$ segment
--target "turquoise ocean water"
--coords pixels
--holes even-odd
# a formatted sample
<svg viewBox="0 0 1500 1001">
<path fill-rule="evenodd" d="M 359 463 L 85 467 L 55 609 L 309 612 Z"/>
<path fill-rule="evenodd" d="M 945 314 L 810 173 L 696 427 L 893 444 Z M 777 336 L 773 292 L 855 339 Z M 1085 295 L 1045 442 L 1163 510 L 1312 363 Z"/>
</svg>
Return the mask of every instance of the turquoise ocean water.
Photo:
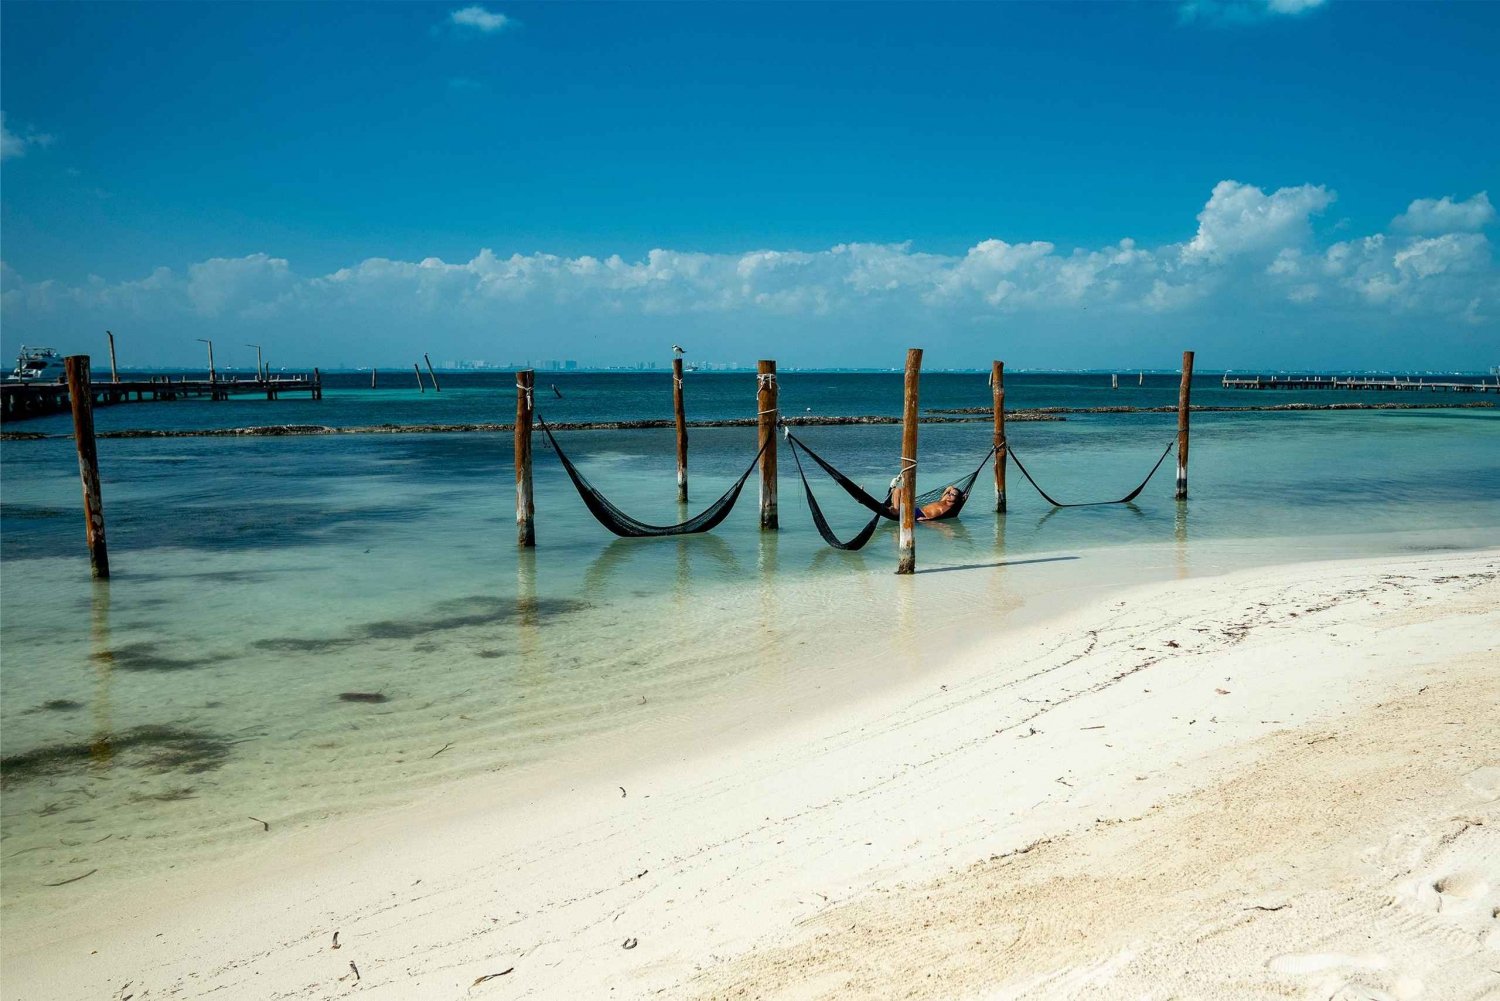
<svg viewBox="0 0 1500 1001">
<path fill-rule="evenodd" d="M 1284 561 L 1500 544 L 1500 411 L 1410 410 L 1194 415 L 1190 502 L 1173 502 L 1171 458 L 1135 505 L 1052 510 L 1011 469 L 1009 514 L 993 514 L 988 472 L 961 520 L 919 529 L 917 578 L 894 579 L 894 533 L 887 527 L 858 555 L 828 551 L 812 528 L 789 454 L 781 455 L 781 532 L 757 530 L 754 479 L 729 520 L 710 536 L 619 541 L 593 522 L 540 438 L 536 461 L 537 550 L 516 552 L 510 435 L 424 434 L 102 440 L 99 444 L 113 580 L 89 581 L 73 443 L 65 437 L 0 443 L 0 858 L 11 913 L 51 905 L 48 884 L 97 868 L 86 887 L 232 851 L 261 830 L 248 815 L 286 828 L 421 796 L 453 778 L 544 760 L 563 749 L 715 716 L 752 729 L 762 714 L 834 697 L 852 662 L 871 664 L 864 683 L 921 670 L 922 652 L 938 632 L 980 636 L 1056 602 L 1130 583 Z M 511 376 L 443 376 L 444 392 L 417 393 L 413 376 L 371 392 L 367 375 L 331 376 L 325 400 L 144 403 L 98 410 L 98 429 L 508 421 L 515 407 Z M 1135 485 L 1176 432 L 1173 414 L 1101 414 L 1010 426 L 1011 441 L 1046 489 L 1065 501 L 1116 497 Z M 678 521 L 672 431 L 567 432 L 563 445 L 592 481 L 622 508 L 649 522 Z M 670 417 L 670 376 L 538 374 L 538 408 L 551 421 Z M 1009 406 L 1172 405 L 1176 376 L 1130 377 L 1009 375 Z M 783 414 L 897 414 L 900 375 L 783 373 Z M 799 431 L 799 435 L 876 491 L 896 472 L 898 426 L 858 426 Z M 691 436 L 692 511 L 718 495 L 754 455 L 753 428 L 696 429 Z M 989 447 L 989 424 L 924 425 L 920 445 L 923 488 L 968 472 Z M 753 417 L 754 376 L 698 373 L 687 379 L 690 418 Z M 1433 394 L 1224 392 L 1207 376 L 1194 387 L 1194 403 L 1468 402 Z M 988 405 L 985 375 L 924 376 L 923 408 Z M 862 512 L 822 478 L 817 496 L 841 534 L 863 524 Z M 66 417 L 17 423 L 11 430 L 67 433 Z"/>
</svg>

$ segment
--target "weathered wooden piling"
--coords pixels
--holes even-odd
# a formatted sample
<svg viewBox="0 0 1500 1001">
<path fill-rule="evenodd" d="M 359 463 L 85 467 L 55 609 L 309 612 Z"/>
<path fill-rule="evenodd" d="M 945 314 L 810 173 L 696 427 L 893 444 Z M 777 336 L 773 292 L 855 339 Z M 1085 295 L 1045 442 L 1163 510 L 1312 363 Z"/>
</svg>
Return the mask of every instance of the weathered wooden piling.
<svg viewBox="0 0 1500 1001">
<path fill-rule="evenodd" d="M 214 360 L 213 343 L 211 339 L 205 338 L 197 338 L 197 340 L 207 345 L 208 359 L 208 367 L 209 383 L 212 384 L 216 382 L 216 369 Z"/>
<path fill-rule="evenodd" d="M 100 579 L 110 577 L 93 416 L 90 359 L 85 354 L 65 357 L 66 374 L 73 418 L 86 522 L 86 535 L 93 578 Z"/>
<path fill-rule="evenodd" d="M 673 403 L 676 433 L 677 483 L 677 498 L 680 503 L 688 500 L 687 462 L 688 458 L 688 435 L 685 415 L 684 398 L 683 361 L 681 357 L 674 357 L 672 363 L 673 387 Z"/>
<path fill-rule="evenodd" d="M 777 488 L 777 448 L 776 425 L 778 414 L 778 389 L 775 360 L 758 360 L 757 367 L 758 448 L 763 449 L 760 460 L 760 525 L 763 530 L 776 531 L 779 527 Z"/>
<path fill-rule="evenodd" d="M 899 486 L 899 508 L 900 518 L 897 574 L 915 574 L 916 554 L 915 539 L 918 429 L 918 399 L 920 368 L 923 351 L 919 348 L 910 348 L 907 353 L 904 386 L 903 430 L 901 452 L 901 482 Z"/>
<path fill-rule="evenodd" d="M 414 370 L 419 388 L 419 392 L 426 394 L 425 393 L 425 389 L 421 375 L 419 364 L 414 363 Z"/>
<path fill-rule="evenodd" d="M 533 485 L 532 480 L 532 431 L 534 408 L 534 370 L 520 370 L 516 376 L 517 399 L 514 438 L 516 484 L 516 516 L 519 548 L 531 548 L 535 546 Z"/>
<path fill-rule="evenodd" d="M 313 372 L 313 380 L 311 392 L 312 399 L 317 400 L 322 400 L 322 389 L 321 374 L 318 367 L 314 367 Z M 225 399 L 228 398 L 226 393 Z"/>
<path fill-rule="evenodd" d="M 424 358 L 433 387 L 437 392 L 441 392 L 441 388 L 430 360 L 428 354 L 424 352 Z"/>
<path fill-rule="evenodd" d="M 107 330 L 109 348 L 112 382 L 117 384 L 119 381 L 116 359 L 115 341 L 112 332 Z"/>
<path fill-rule="evenodd" d="M 994 461 L 995 491 L 995 509 L 997 513 L 1004 513 L 1007 509 L 1006 489 L 1007 443 L 1005 425 L 1005 396 L 1003 380 L 1004 366 L 1003 361 L 993 361 L 992 366 L 991 382 L 993 399 L 993 442 L 995 450 Z"/>
<path fill-rule="evenodd" d="M 378 378 L 378 369 L 372 367 L 371 374 L 371 385 L 370 387 L 372 390 L 377 388 Z"/>
<path fill-rule="evenodd" d="M 1189 426 L 1191 382 L 1194 362 L 1194 351 L 1184 351 L 1182 361 L 1182 368 L 1178 407 L 1177 473 L 1175 498 L 1184 501 L 1188 497 L 1187 470 L 1189 447 Z"/>
</svg>

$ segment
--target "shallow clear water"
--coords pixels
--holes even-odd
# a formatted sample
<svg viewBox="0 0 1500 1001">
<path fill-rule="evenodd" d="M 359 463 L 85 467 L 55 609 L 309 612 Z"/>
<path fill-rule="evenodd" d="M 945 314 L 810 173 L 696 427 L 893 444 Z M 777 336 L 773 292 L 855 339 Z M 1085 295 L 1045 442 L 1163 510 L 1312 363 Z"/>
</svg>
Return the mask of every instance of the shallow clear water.
<svg viewBox="0 0 1500 1001">
<path fill-rule="evenodd" d="M 768 707 L 789 711 L 850 690 L 849 662 L 861 663 L 863 685 L 918 671 L 936 633 L 979 635 L 1077 592 L 1265 562 L 1500 543 L 1500 416 L 1491 410 L 1195 414 L 1189 503 L 1173 503 L 1170 459 L 1135 505 L 1053 511 L 1011 469 L 1009 514 L 993 515 L 987 474 L 962 519 L 919 529 L 919 565 L 937 572 L 898 582 L 889 527 L 859 555 L 828 551 L 813 530 L 788 453 L 781 455 L 781 533 L 757 531 L 754 480 L 729 520 L 713 534 L 680 539 L 614 540 L 590 518 L 551 454 L 539 447 L 536 475 L 538 549 L 515 550 L 510 435 L 418 434 L 289 438 L 101 440 L 100 445 L 113 580 L 89 581 L 71 440 L 5 441 L 0 449 L 0 752 L 6 760 L 0 819 L 7 906 L 48 905 L 48 884 L 99 868 L 89 885 L 235 849 L 268 821 L 281 828 L 417 796 L 446 778 L 541 760 L 593 737 L 671 729 L 710 716 L 752 727 Z M 505 420 L 515 391 L 494 378 L 466 389 L 445 377 L 445 392 L 330 390 L 324 401 L 144 403 L 99 410 L 99 428 Z M 1073 415 L 1066 422 L 1013 424 L 1010 440 L 1045 488 L 1064 501 L 1111 498 L 1134 486 L 1176 431 L 1173 414 Z M 645 521 L 678 521 L 671 431 L 569 432 L 563 446 L 610 499 Z M 661 417 L 670 408 L 667 376 L 538 376 L 565 394 L 542 407 L 556 421 Z M 784 412 L 896 413 L 898 375 L 783 375 Z M 1008 377 L 1012 406 L 1174 403 L 1175 378 L 1111 392 L 1104 377 Z M 872 489 L 894 473 L 898 427 L 807 428 L 801 437 Z M 694 430 L 690 463 L 694 510 L 724 490 L 755 452 L 751 428 Z M 922 486 L 967 473 L 989 447 L 989 427 L 984 424 L 924 426 L 921 433 Z M 755 380 L 744 375 L 692 377 L 691 417 L 750 416 Z M 977 406 L 989 401 L 982 375 L 924 377 L 924 406 Z M 863 513 L 821 478 L 817 496 L 842 535 L 863 523 Z M 1227 393 L 1204 385 L 1194 402 L 1281 403 L 1298 393 Z M 1313 402 L 1370 401 L 1366 394 L 1312 393 Z M 55 432 L 66 425 L 52 417 L 16 428 Z"/>
</svg>

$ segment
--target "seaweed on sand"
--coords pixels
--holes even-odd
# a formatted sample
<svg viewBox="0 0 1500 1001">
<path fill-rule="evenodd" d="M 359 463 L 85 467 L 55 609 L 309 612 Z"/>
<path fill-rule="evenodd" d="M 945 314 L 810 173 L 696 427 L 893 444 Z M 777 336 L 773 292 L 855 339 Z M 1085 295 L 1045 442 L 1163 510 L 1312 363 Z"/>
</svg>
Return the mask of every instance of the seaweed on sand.
<svg viewBox="0 0 1500 1001">
<path fill-rule="evenodd" d="M 84 708 L 84 704 L 79 702 L 67 699 L 52 699 L 25 711 L 27 715 L 43 712 L 72 712 Z"/>
<path fill-rule="evenodd" d="M 97 652 L 91 655 L 94 660 L 108 663 L 118 670 L 145 672 L 166 672 L 197 669 L 212 664 L 221 658 L 193 660 L 167 656 L 157 652 L 156 645 L 146 642 L 136 642 Z"/>
<path fill-rule="evenodd" d="M 145 725 L 88 740 L 46 745 L 0 758 L 0 785 L 64 773 L 86 767 L 93 763 L 108 762 L 158 773 L 178 771 L 194 774 L 210 771 L 221 766 L 227 757 L 233 742 L 223 737 L 199 731 L 163 725 Z"/>
</svg>

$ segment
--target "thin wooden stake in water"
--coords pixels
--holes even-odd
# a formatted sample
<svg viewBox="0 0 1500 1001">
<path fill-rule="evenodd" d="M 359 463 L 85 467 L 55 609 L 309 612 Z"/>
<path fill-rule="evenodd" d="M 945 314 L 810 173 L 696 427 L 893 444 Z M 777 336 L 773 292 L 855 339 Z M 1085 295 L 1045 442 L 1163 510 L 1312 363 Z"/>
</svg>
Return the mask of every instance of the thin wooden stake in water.
<svg viewBox="0 0 1500 1001">
<path fill-rule="evenodd" d="M 516 373 L 517 395 L 514 440 L 516 484 L 516 515 L 519 548 L 535 548 L 533 483 L 532 478 L 532 431 L 534 407 L 534 370 L 523 370 Z"/>
<path fill-rule="evenodd" d="M 371 382 L 371 388 L 372 390 L 377 388 L 378 374 L 378 369 L 372 367 Z"/>
<path fill-rule="evenodd" d="M 1005 423 L 1005 396 L 1003 380 L 1004 366 L 1003 361 L 993 361 L 991 380 L 993 399 L 994 444 L 995 511 L 1001 514 L 1007 510 L 1006 489 L 1007 445 Z"/>
<path fill-rule="evenodd" d="M 65 358 L 66 374 L 73 418 L 86 522 L 86 535 L 93 578 L 108 579 L 109 568 L 92 407 L 92 394 L 89 356 L 76 355 Z"/>
<path fill-rule="evenodd" d="M 107 330 L 107 334 L 109 346 L 112 382 L 117 383 L 119 382 L 116 360 L 115 341 L 112 332 Z"/>
<path fill-rule="evenodd" d="M 427 366 L 429 376 L 436 392 L 441 392 L 441 388 L 430 360 L 428 354 L 424 352 L 424 360 Z"/>
<path fill-rule="evenodd" d="M 918 395 L 922 348 L 908 349 L 905 371 L 903 425 L 901 456 L 901 482 L 899 488 L 899 500 L 900 518 L 897 574 L 914 574 L 916 560 L 915 537 L 918 429 Z"/>
<path fill-rule="evenodd" d="M 778 390 L 776 374 L 776 362 L 772 360 L 761 360 L 757 362 L 758 385 L 757 397 L 758 421 L 757 448 L 763 448 L 760 461 L 760 525 L 763 530 L 776 531 L 779 527 L 777 488 L 777 451 L 776 422 L 778 415 Z"/>
<path fill-rule="evenodd" d="M 674 357 L 672 364 L 673 386 L 673 402 L 676 431 L 677 477 L 677 498 L 680 503 L 688 500 L 687 464 L 688 460 L 688 436 L 685 416 L 683 372 L 683 360 L 679 357 Z"/>
<path fill-rule="evenodd" d="M 1178 426 L 1176 500 L 1186 500 L 1188 495 L 1187 472 L 1189 445 L 1190 394 L 1194 360 L 1194 351 L 1185 351 L 1183 355 L 1178 410 Z"/>
<path fill-rule="evenodd" d="M 414 370 L 419 388 L 419 392 L 425 394 L 425 389 L 420 371 L 420 366 L 414 363 Z"/>
</svg>

